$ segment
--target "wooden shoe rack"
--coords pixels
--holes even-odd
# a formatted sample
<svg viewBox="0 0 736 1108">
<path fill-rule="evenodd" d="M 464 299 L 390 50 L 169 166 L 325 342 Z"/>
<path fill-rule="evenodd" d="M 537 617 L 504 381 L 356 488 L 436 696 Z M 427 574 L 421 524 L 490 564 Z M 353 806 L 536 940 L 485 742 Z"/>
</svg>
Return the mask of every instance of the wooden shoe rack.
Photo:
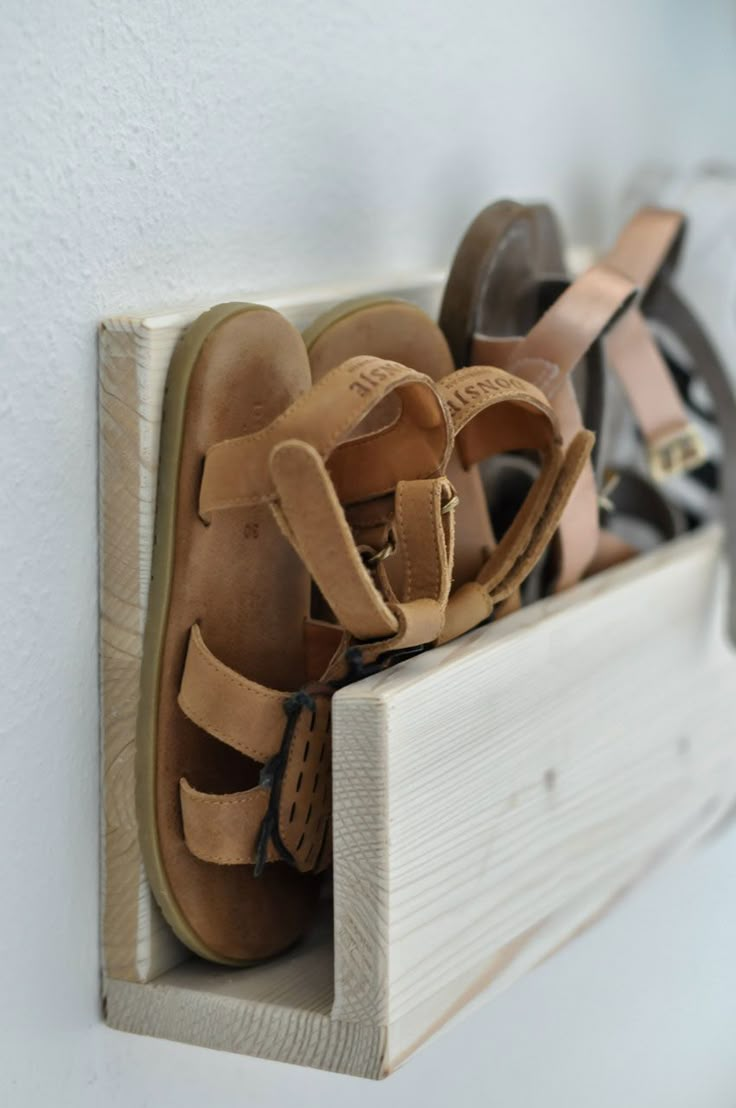
<svg viewBox="0 0 736 1108">
<path fill-rule="evenodd" d="M 725 640 L 725 584 L 719 527 L 703 529 L 453 643 L 337 693 L 334 703 L 334 889 L 319 927 L 294 952 L 261 967 L 236 971 L 199 962 L 176 942 L 160 915 L 145 880 L 137 839 L 134 794 L 135 721 L 152 538 L 159 422 L 168 361 L 179 333 L 206 304 L 187 310 L 105 320 L 100 333 L 100 450 L 103 856 L 103 991 L 107 1023 L 122 1030 L 377 1079 L 390 1072 L 452 1018 L 505 987 L 601 916 L 618 898 L 659 864 L 711 833 L 736 807 L 736 655 Z M 346 296 L 389 291 L 435 313 L 443 275 L 432 274 L 385 288 L 333 289 L 284 297 L 232 296 L 272 304 L 299 325 Z"/>
</svg>

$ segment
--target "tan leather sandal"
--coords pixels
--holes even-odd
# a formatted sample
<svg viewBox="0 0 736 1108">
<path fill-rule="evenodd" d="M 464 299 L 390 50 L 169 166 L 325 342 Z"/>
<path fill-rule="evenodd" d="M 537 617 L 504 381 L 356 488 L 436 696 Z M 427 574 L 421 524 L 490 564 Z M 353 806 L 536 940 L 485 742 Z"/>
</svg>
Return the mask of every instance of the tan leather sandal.
<svg viewBox="0 0 736 1108">
<path fill-rule="evenodd" d="M 497 365 L 539 387 L 552 405 L 559 419 L 564 444 L 569 445 L 584 425 L 599 433 L 603 424 L 605 378 L 601 338 L 632 305 L 637 291 L 631 281 L 612 267 L 599 263 L 570 284 L 565 274 L 559 233 L 551 210 L 543 205 L 521 205 L 507 200 L 487 207 L 471 224 L 456 253 L 445 290 L 439 322 L 449 340 L 456 365 L 475 363 Z M 599 500 L 603 483 L 605 451 L 598 442 L 590 463 L 586 465 L 563 514 L 540 591 L 563 591 L 589 573 L 601 551 Z M 617 560 L 623 555 L 620 544 L 604 539 L 607 555 Z"/>
<path fill-rule="evenodd" d="M 232 303 L 212 309 L 187 329 L 172 358 L 164 406 L 155 538 L 137 739 L 137 794 L 140 837 L 149 881 L 167 920 L 181 940 L 202 957 L 229 964 L 245 964 L 281 952 L 302 935 L 316 908 L 319 874 L 330 863 L 330 699 L 334 689 L 436 639 L 443 623 L 451 571 L 452 513 L 445 510 L 452 493 L 442 473 L 452 440 L 445 407 L 429 379 L 404 366 L 374 358 L 353 358 L 312 388 L 307 354 L 299 333 L 273 310 Z M 363 502 L 380 502 L 418 566 L 411 587 L 398 596 L 383 575 L 383 551 L 358 545 L 347 523 L 343 504 L 359 511 Z M 385 435 L 350 437 L 385 397 L 398 397 L 399 417 Z M 310 574 L 319 584 L 339 622 L 338 627 L 310 620 Z"/>
<path fill-rule="evenodd" d="M 398 358 L 431 374 L 450 411 L 457 445 L 446 470 L 457 496 L 453 585 L 444 626 L 437 642 L 445 642 L 489 619 L 516 594 L 519 586 L 537 562 L 557 528 L 563 510 L 590 455 L 594 436 L 581 428 L 563 449 L 557 417 L 538 389 L 504 371 L 489 366 L 471 367 L 454 372 L 450 350 L 438 326 L 420 309 L 403 301 L 374 299 L 349 302 L 319 318 L 304 334 L 315 380 L 342 359 L 360 351 Z M 521 507 L 498 544 L 493 536 L 477 462 L 496 453 L 526 449 L 538 455 L 542 464 Z M 386 570 L 394 581 L 404 581 L 411 571 L 400 543 Z M 389 426 L 394 414 L 386 407 L 373 413 L 378 434 L 382 425 Z"/>
</svg>

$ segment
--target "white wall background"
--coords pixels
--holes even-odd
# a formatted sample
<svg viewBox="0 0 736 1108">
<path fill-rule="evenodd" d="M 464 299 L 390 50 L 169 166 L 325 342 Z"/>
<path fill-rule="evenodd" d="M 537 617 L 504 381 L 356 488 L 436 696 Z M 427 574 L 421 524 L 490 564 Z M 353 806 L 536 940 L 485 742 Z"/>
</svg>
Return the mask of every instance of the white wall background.
<svg viewBox="0 0 736 1108">
<path fill-rule="evenodd" d="M 627 177 L 644 158 L 688 164 L 706 156 L 735 155 L 736 7 L 718 0 L 517 1 L 507 5 L 483 0 L 209 0 L 4 0 L 2 7 L 2 156 L 0 592 L 6 604 L 0 648 L 2 745 L 0 757 L 0 1103 L 10 1106 L 281 1105 L 293 1098 L 305 1105 L 502 1105 L 506 1108 L 734 1108 L 736 1096 L 736 833 L 656 880 L 596 929 L 492 1005 L 459 1025 L 382 1086 L 124 1036 L 103 1028 L 98 1015 L 95 325 L 101 316 L 135 308 L 217 299 L 236 290 L 285 287 L 398 273 L 446 263 L 453 244 L 477 207 L 502 194 L 547 196 L 557 203 L 573 238 L 599 241 Z"/>
</svg>

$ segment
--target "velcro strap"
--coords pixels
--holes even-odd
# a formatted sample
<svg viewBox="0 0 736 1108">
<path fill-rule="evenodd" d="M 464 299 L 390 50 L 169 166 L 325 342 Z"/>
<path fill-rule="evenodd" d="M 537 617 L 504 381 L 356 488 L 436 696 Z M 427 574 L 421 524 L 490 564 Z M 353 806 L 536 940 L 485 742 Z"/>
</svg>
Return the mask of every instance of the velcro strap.
<svg viewBox="0 0 736 1108">
<path fill-rule="evenodd" d="M 684 346 L 711 395 L 723 443 L 723 462 L 720 468 L 720 491 L 722 498 L 722 515 L 725 528 L 726 555 L 729 567 L 730 581 L 728 616 L 728 630 L 732 644 L 736 644 L 736 381 L 725 365 L 702 326 L 668 280 L 655 284 L 646 305 L 647 313 L 670 329 Z"/>
<path fill-rule="evenodd" d="M 558 527 L 563 512 L 589 458 L 595 439 L 591 432 L 584 430 L 578 433 L 565 452 L 556 443 L 542 459 L 540 472 L 518 513 L 477 577 L 497 604 L 518 588 L 541 556 Z"/>
<path fill-rule="evenodd" d="M 451 446 L 445 413 L 429 378 L 403 365 L 371 357 L 356 357 L 333 369 L 271 424 L 258 432 L 216 444 L 207 451 L 200 491 L 199 513 L 206 519 L 213 510 L 252 505 L 271 500 L 276 496 L 268 460 L 275 445 L 293 438 L 310 444 L 323 459 L 331 458 L 329 468 L 341 502 L 347 504 L 393 491 L 398 477 L 428 477 L 442 470 Z M 402 408 L 398 419 L 380 432 L 347 442 L 358 425 L 386 396 L 399 390 Z"/>
<path fill-rule="evenodd" d="M 185 664 L 178 699 L 179 706 L 187 717 L 204 730 L 240 752 L 260 763 L 264 763 L 278 750 L 283 730 L 284 716 L 283 705 L 286 693 L 263 686 L 242 676 L 217 659 L 209 650 L 204 642 L 200 627 L 195 624 L 191 629 Z"/>
<path fill-rule="evenodd" d="M 382 597 L 361 558 L 325 464 L 315 448 L 303 442 L 291 440 L 276 445 L 271 456 L 271 472 L 278 500 L 270 506 L 282 530 L 299 554 L 342 627 L 358 639 L 382 639 L 397 633 L 398 621 Z"/>
<path fill-rule="evenodd" d="M 279 749 L 280 766 L 268 774 L 268 779 L 252 789 L 226 794 L 202 793 L 183 778 L 179 783 L 184 837 L 189 851 L 202 861 L 224 865 L 253 865 L 287 859 L 301 872 L 321 870 L 329 863 L 330 854 L 331 751 L 330 746 L 330 696 L 304 696 L 304 701 L 313 706 L 300 709 L 292 727 L 287 724 L 286 698 L 281 697 L 281 723 L 279 739 L 287 733 L 290 739 L 286 748 Z"/>
<path fill-rule="evenodd" d="M 397 482 L 395 497 L 395 541 L 403 563 L 403 584 L 396 595 L 383 565 L 379 563 L 374 580 L 361 556 L 326 466 L 314 448 L 303 442 L 287 441 L 274 448 L 271 458 L 272 475 L 278 498 L 270 507 L 284 533 L 302 558 L 340 625 L 359 641 L 381 642 L 383 651 L 416 645 L 415 636 L 427 628 L 431 638 L 420 639 L 423 644 L 433 641 L 441 623 L 440 613 L 449 594 L 454 534 L 452 513 L 445 511 L 453 494 L 447 478 Z M 408 606 L 421 599 L 432 603 L 417 608 Z"/>
<path fill-rule="evenodd" d="M 421 481 L 401 481 L 397 484 L 395 498 L 395 534 L 397 549 L 401 557 L 403 582 L 399 599 L 403 603 L 423 599 L 437 600 L 441 606 L 446 603 L 450 591 L 454 545 L 454 514 L 452 502 L 453 490 L 446 477 Z"/>
<path fill-rule="evenodd" d="M 424 598 L 402 603 L 397 603 L 394 607 L 399 623 L 399 630 L 391 639 L 370 643 L 361 648 L 362 663 L 371 663 L 388 655 L 412 651 L 438 641 L 444 624 L 446 604 L 434 599 Z"/>
</svg>

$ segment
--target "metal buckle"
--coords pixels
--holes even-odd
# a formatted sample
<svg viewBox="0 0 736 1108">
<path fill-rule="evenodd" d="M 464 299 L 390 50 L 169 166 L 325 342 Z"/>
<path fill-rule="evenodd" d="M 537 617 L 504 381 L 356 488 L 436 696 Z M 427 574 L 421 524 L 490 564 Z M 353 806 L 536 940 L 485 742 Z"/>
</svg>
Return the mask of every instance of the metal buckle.
<svg viewBox="0 0 736 1108">
<path fill-rule="evenodd" d="M 671 477 L 694 470 L 704 464 L 708 457 L 706 447 L 696 426 L 690 422 L 687 427 L 672 434 L 663 436 L 648 446 L 648 461 L 650 474 L 656 482 L 661 482 Z"/>
</svg>

